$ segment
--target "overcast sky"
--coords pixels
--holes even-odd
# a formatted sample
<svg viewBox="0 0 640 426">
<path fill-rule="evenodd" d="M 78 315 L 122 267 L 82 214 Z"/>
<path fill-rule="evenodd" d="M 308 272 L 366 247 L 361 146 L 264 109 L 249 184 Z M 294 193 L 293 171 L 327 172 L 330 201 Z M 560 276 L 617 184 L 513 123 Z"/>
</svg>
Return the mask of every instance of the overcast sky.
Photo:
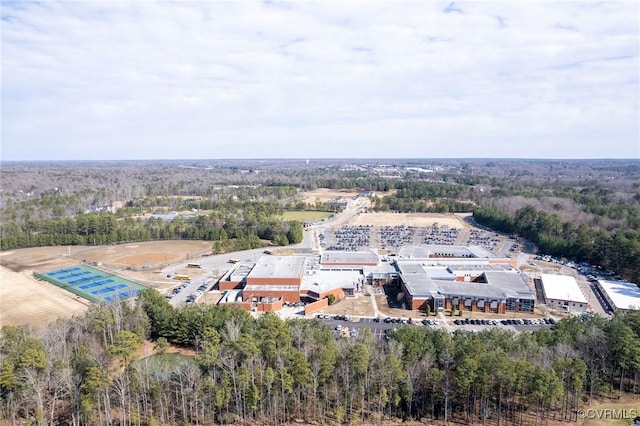
<svg viewBox="0 0 640 426">
<path fill-rule="evenodd" d="M 263 2 L 237 1 L 158 2 L 152 1 L 2 1 L 2 87 L 1 160 L 245 158 L 504 158 L 640 158 L 639 105 L 639 2 L 541 1 L 534 2 L 334 1 Z"/>
</svg>

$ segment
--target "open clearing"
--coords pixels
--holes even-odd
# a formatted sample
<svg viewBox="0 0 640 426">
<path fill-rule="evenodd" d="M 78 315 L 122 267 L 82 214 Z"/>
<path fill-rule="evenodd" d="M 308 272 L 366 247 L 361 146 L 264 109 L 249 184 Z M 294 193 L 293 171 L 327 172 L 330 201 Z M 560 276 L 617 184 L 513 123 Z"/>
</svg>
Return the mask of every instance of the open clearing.
<svg viewBox="0 0 640 426">
<path fill-rule="evenodd" d="M 339 190 L 320 188 L 312 191 L 302 192 L 298 195 L 306 204 L 315 204 L 318 200 L 323 203 L 331 201 L 337 198 L 349 198 L 357 196 L 362 192 L 346 190 Z M 376 191 L 372 193 L 377 197 L 382 197 L 393 194 L 398 191 L 394 189 L 387 192 Z"/>
<path fill-rule="evenodd" d="M 299 196 L 300 196 L 305 203 L 309 204 L 313 204 L 317 201 L 323 202 L 327 202 L 335 199 L 340 197 L 344 197 L 346 198 L 355 196 L 359 194 L 358 192 L 350 191 L 344 190 L 346 191 L 333 190 L 324 188 L 320 188 L 312 191 L 306 192 L 301 192 Z"/>
</svg>

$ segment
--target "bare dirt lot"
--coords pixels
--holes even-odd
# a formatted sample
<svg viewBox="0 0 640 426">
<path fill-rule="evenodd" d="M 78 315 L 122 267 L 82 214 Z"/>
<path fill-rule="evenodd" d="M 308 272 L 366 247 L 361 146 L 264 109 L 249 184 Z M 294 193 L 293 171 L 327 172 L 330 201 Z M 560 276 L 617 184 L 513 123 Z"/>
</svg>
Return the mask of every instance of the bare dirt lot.
<svg viewBox="0 0 640 426">
<path fill-rule="evenodd" d="M 423 213 L 382 213 L 376 212 L 374 213 L 364 213 L 353 217 L 349 224 L 350 225 L 396 226 L 401 225 L 410 226 L 429 227 L 435 224 L 441 226 L 445 225 L 451 228 L 466 229 L 471 227 L 459 217 L 453 214 Z"/>
<path fill-rule="evenodd" d="M 350 315 L 372 317 L 375 315 L 373 308 L 371 304 L 371 300 L 369 296 L 358 294 L 357 296 L 345 298 L 330 306 L 324 308 L 322 311 L 327 314 L 335 314 Z"/>
<path fill-rule="evenodd" d="M 0 253 L 0 321 L 0 325 L 30 324 L 34 326 L 42 326 L 60 317 L 68 317 L 86 310 L 89 303 L 71 293 L 45 282 L 38 281 L 33 275 L 34 272 L 45 272 L 73 265 L 87 263 L 141 283 L 161 288 L 174 285 L 175 281 L 168 279 L 161 274 L 160 268 L 164 265 L 172 262 L 194 258 L 210 251 L 211 243 L 206 241 L 160 241 L 118 245 L 90 247 L 84 246 L 44 247 L 24 249 Z"/>
<path fill-rule="evenodd" d="M 305 192 L 301 192 L 299 196 L 305 203 L 310 204 L 314 204 L 318 199 L 322 202 L 327 202 L 335 199 L 339 197 L 344 198 L 348 198 L 353 197 L 359 194 L 359 192 L 350 191 L 346 190 L 333 190 L 324 188 L 320 188 L 312 191 Z M 392 190 L 387 192 L 375 192 L 374 194 L 379 197 L 382 197 L 386 195 L 390 195 L 398 191 L 396 190 Z"/>
<path fill-rule="evenodd" d="M 46 282 L 36 280 L 33 276 L 31 271 L 25 270 L 18 273 L 0 265 L 0 326 L 28 324 L 34 327 L 45 326 L 49 323 L 55 322 L 58 318 L 70 316 L 83 313 L 91 303 L 71 293 Z"/>
<path fill-rule="evenodd" d="M 327 202 L 332 200 L 338 197 L 352 197 L 358 194 L 357 192 L 347 191 L 342 191 L 332 190 L 324 188 L 320 188 L 312 191 L 306 192 L 301 192 L 299 196 L 305 203 L 310 204 L 314 204 L 318 200 L 322 202 Z"/>
</svg>

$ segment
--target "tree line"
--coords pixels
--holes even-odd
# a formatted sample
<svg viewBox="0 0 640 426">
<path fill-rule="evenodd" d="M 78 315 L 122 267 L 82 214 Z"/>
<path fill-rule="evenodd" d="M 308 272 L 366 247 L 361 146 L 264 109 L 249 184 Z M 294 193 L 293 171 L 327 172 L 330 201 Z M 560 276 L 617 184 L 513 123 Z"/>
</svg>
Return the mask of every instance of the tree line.
<svg viewBox="0 0 640 426">
<path fill-rule="evenodd" d="M 531 206 L 525 206 L 517 210 L 513 216 L 509 215 L 494 206 L 475 208 L 473 215 L 476 222 L 502 232 L 518 234 L 530 240 L 544 253 L 579 260 L 584 260 L 607 269 L 611 269 L 621 276 L 633 282 L 640 282 L 640 231 L 633 229 L 620 229 L 612 234 L 600 229 L 595 229 L 586 224 L 577 225 L 569 221 L 562 221 L 557 214 L 550 214 L 544 211 L 538 210 Z"/>
<path fill-rule="evenodd" d="M 455 183 L 433 182 L 406 180 L 396 182 L 394 186 L 398 190 L 393 194 L 387 195 L 375 199 L 374 210 L 379 211 L 416 212 L 433 212 L 438 213 L 461 212 L 472 212 L 476 202 L 469 201 L 474 196 L 470 186 Z"/>
<path fill-rule="evenodd" d="M 241 201 L 227 200 L 211 204 L 212 212 L 184 217 L 180 215 L 169 221 L 155 216 L 145 218 L 128 216 L 120 219 L 116 214 L 109 212 L 85 213 L 70 217 L 47 219 L 31 219 L 24 222 L 9 220 L 0 229 L 0 246 L 2 250 L 40 246 L 71 245 L 98 245 L 147 240 L 191 239 L 213 241 L 218 252 L 234 249 L 238 250 L 261 247 L 261 240 L 269 240 L 278 245 L 285 245 L 302 242 L 302 225 L 296 221 L 281 221 L 282 208 L 275 202 Z"/>
<path fill-rule="evenodd" d="M 143 291 L 136 302 L 123 301 L 93 306 L 84 316 L 61 320 L 43 330 L 9 326 L 2 329 L 0 340 L 0 420 L 14 424 L 121 424 L 125 425 L 266 423 L 279 425 L 299 419 L 310 422 L 376 422 L 388 419 L 528 424 L 546 419 L 576 420 L 576 410 L 595 396 L 640 392 L 640 313 L 616 314 L 611 320 L 599 317 L 563 319 L 553 328 L 518 334 L 497 328 L 475 333 L 458 330 L 452 333 L 415 326 L 402 326 L 389 332 L 389 340 L 379 341 L 365 328 L 358 338 L 336 337 L 330 327 L 316 319 L 283 320 L 274 314 L 265 314 L 256 319 L 243 310 L 229 307 L 191 305 L 172 308 L 161 294 L 151 289 Z M 171 364 L 165 352 L 171 343 L 192 350 L 195 356 Z M 158 355 L 140 360 L 142 344 L 150 338 Z"/>
</svg>

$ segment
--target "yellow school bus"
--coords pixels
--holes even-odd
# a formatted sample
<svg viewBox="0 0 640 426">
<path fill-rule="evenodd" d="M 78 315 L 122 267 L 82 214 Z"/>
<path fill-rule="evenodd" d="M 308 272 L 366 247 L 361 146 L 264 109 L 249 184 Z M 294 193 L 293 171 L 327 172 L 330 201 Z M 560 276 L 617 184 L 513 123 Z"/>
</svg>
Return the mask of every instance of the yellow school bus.
<svg viewBox="0 0 640 426">
<path fill-rule="evenodd" d="M 191 279 L 192 278 L 188 275 L 180 274 L 176 274 L 174 277 L 175 280 L 184 281 L 190 281 Z"/>
</svg>

